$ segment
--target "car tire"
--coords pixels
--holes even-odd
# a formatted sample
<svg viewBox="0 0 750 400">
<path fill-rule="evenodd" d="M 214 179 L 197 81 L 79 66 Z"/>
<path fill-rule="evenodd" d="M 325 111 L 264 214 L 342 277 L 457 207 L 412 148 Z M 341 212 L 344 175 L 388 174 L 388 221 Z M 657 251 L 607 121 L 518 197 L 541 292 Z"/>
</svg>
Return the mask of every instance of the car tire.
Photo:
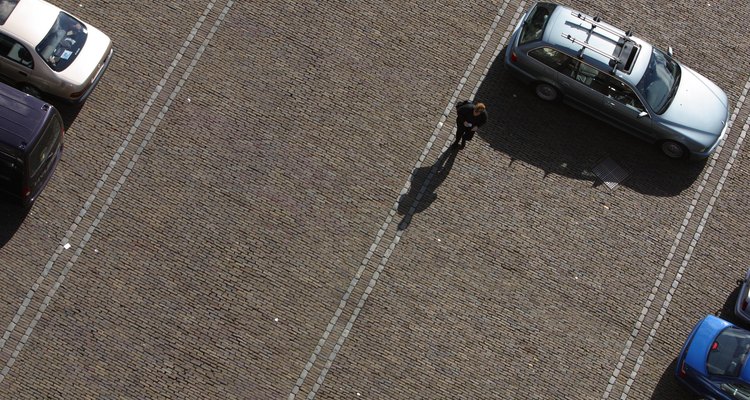
<svg viewBox="0 0 750 400">
<path fill-rule="evenodd" d="M 540 82 L 535 85 L 534 89 L 536 96 L 545 101 L 552 102 L 558 100 L 560 96 L 558 89 L 552 85 L 544 82 Z"/>
<path fill-rule="evenodd" d="M 662 153 L 668 157 L 672 159 L 684 159 L 687 155 L 687 149 L 681 144 L 677 142 L 670 140 L 667 140 L 660 142 L 659 146 Z"/>
</svg>

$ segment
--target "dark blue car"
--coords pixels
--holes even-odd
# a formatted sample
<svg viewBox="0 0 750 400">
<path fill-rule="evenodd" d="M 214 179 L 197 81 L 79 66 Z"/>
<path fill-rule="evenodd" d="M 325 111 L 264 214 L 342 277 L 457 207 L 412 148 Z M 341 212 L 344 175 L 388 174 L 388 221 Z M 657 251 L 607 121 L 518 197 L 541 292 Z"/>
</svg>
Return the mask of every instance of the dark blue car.
<svg viewBox="0 0 750 400">
<path fill-rule="evenodd" d="M 675 373 L 678 380 L 694 392 L 708 399 L 717 399 L 750 400 L 750 368 L 748 364 L 748 356 L 750 352 L 750 332 L 731 323 L 709 314 L 698 323 L 690 334 L 680 353 Z"/>
</svg>

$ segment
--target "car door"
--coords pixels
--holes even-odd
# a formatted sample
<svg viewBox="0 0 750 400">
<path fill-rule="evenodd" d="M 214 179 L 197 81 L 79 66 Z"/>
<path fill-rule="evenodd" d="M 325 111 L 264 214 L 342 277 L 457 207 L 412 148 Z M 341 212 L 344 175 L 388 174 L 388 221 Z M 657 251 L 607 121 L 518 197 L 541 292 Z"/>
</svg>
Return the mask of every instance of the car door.
<svg viewBox="0 0 750 400">
<path fill-rule="evenodd" d="M 572 58 L 567 67 L 560 70 L 559 79 L 560 85 L 565 93 L 565 98 L 568 103 L 581 110 L 595 117 L 610 123 L 614 123 L 611 117 L 604 112 L 602 101 L 601 76 L 603 73 L 596 68 L 579 60 Z"/>
<path fill-rule="evenodd" d="M 536 72 L 536 80 L 552 83 L 560 90 L 565 101 L 578 108 L 590 113 L 592 106 L 592 99 L 587 97 L 587 93 L 581 85 L 580 82 L 576 82 L 573 77 L 577 75 L 573 72 L 578 70 L 580 62 L 576 59 L 556 49 L 547 46 L 534 49 L 527 54 L 540 63 L 535 63 L 536 67 L 544 70 L 544 73 Z"/>
<path fill-rule="evenodd" d="M 643 139 L 648 141 L 652 141 L 656 139 L 651 118 L 647 110 L 634 91 L 628 84 L 611 75 L 604 74 L 598 78 L 601 79 L 603 94 L 603 110 L 619 128 Z"/>
<path fill-rule="evenodd" d="M 29 50 L 21 43 L 4 33 L 0 33 L 0 77 L 4 81 L 15 86 L 21 86 L 29 80 L 33 72 L 34 65 L 32 56 Z"/>
</svg>

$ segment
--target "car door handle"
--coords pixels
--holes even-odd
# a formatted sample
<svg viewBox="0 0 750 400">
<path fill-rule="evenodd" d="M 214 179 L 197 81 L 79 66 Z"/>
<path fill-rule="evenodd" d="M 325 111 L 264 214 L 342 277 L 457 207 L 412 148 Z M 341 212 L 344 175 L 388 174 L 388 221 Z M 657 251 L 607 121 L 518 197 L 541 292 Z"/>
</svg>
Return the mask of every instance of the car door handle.
<svg viewBox="0 0 750 400">
<path fill-rule="evenodd" d="M 608 100 L 605 101 L 606 105 L 607 105 L 611 108 L 615 108 L 616 107 L 616 103 L 612 101 Z"/>
<path fill-rule="evenodd" d="M 23 71 L 18 71 L 20 75 L 25 76 L 25 77 L 29 75 L 25 72 Z"/>
</svg>

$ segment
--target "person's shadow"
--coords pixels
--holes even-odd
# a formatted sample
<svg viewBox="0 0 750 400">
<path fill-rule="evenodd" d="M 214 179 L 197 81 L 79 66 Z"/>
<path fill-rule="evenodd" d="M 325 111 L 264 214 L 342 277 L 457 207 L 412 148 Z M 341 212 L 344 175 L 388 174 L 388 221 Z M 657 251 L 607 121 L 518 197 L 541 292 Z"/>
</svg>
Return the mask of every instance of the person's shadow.
<svg viewBox="0 0 750 400">
<path fill-rule="evenodd" d="M 436 189 L 441 185 L 448 175 L 455 161 L 459 148 L 453 144 L 439 156 L 438 160 L 433 165 L 420 167 L 413 171 L 411 177 L 411 184 L 408 192 L 404 194 L 399 198 L 398 207 L 398 214 L 405 216 L 399 224 L 399 230 L 405 230 L 414 214 L 423 211 L 428 208 L 437 197 Z"/>
</svg>

